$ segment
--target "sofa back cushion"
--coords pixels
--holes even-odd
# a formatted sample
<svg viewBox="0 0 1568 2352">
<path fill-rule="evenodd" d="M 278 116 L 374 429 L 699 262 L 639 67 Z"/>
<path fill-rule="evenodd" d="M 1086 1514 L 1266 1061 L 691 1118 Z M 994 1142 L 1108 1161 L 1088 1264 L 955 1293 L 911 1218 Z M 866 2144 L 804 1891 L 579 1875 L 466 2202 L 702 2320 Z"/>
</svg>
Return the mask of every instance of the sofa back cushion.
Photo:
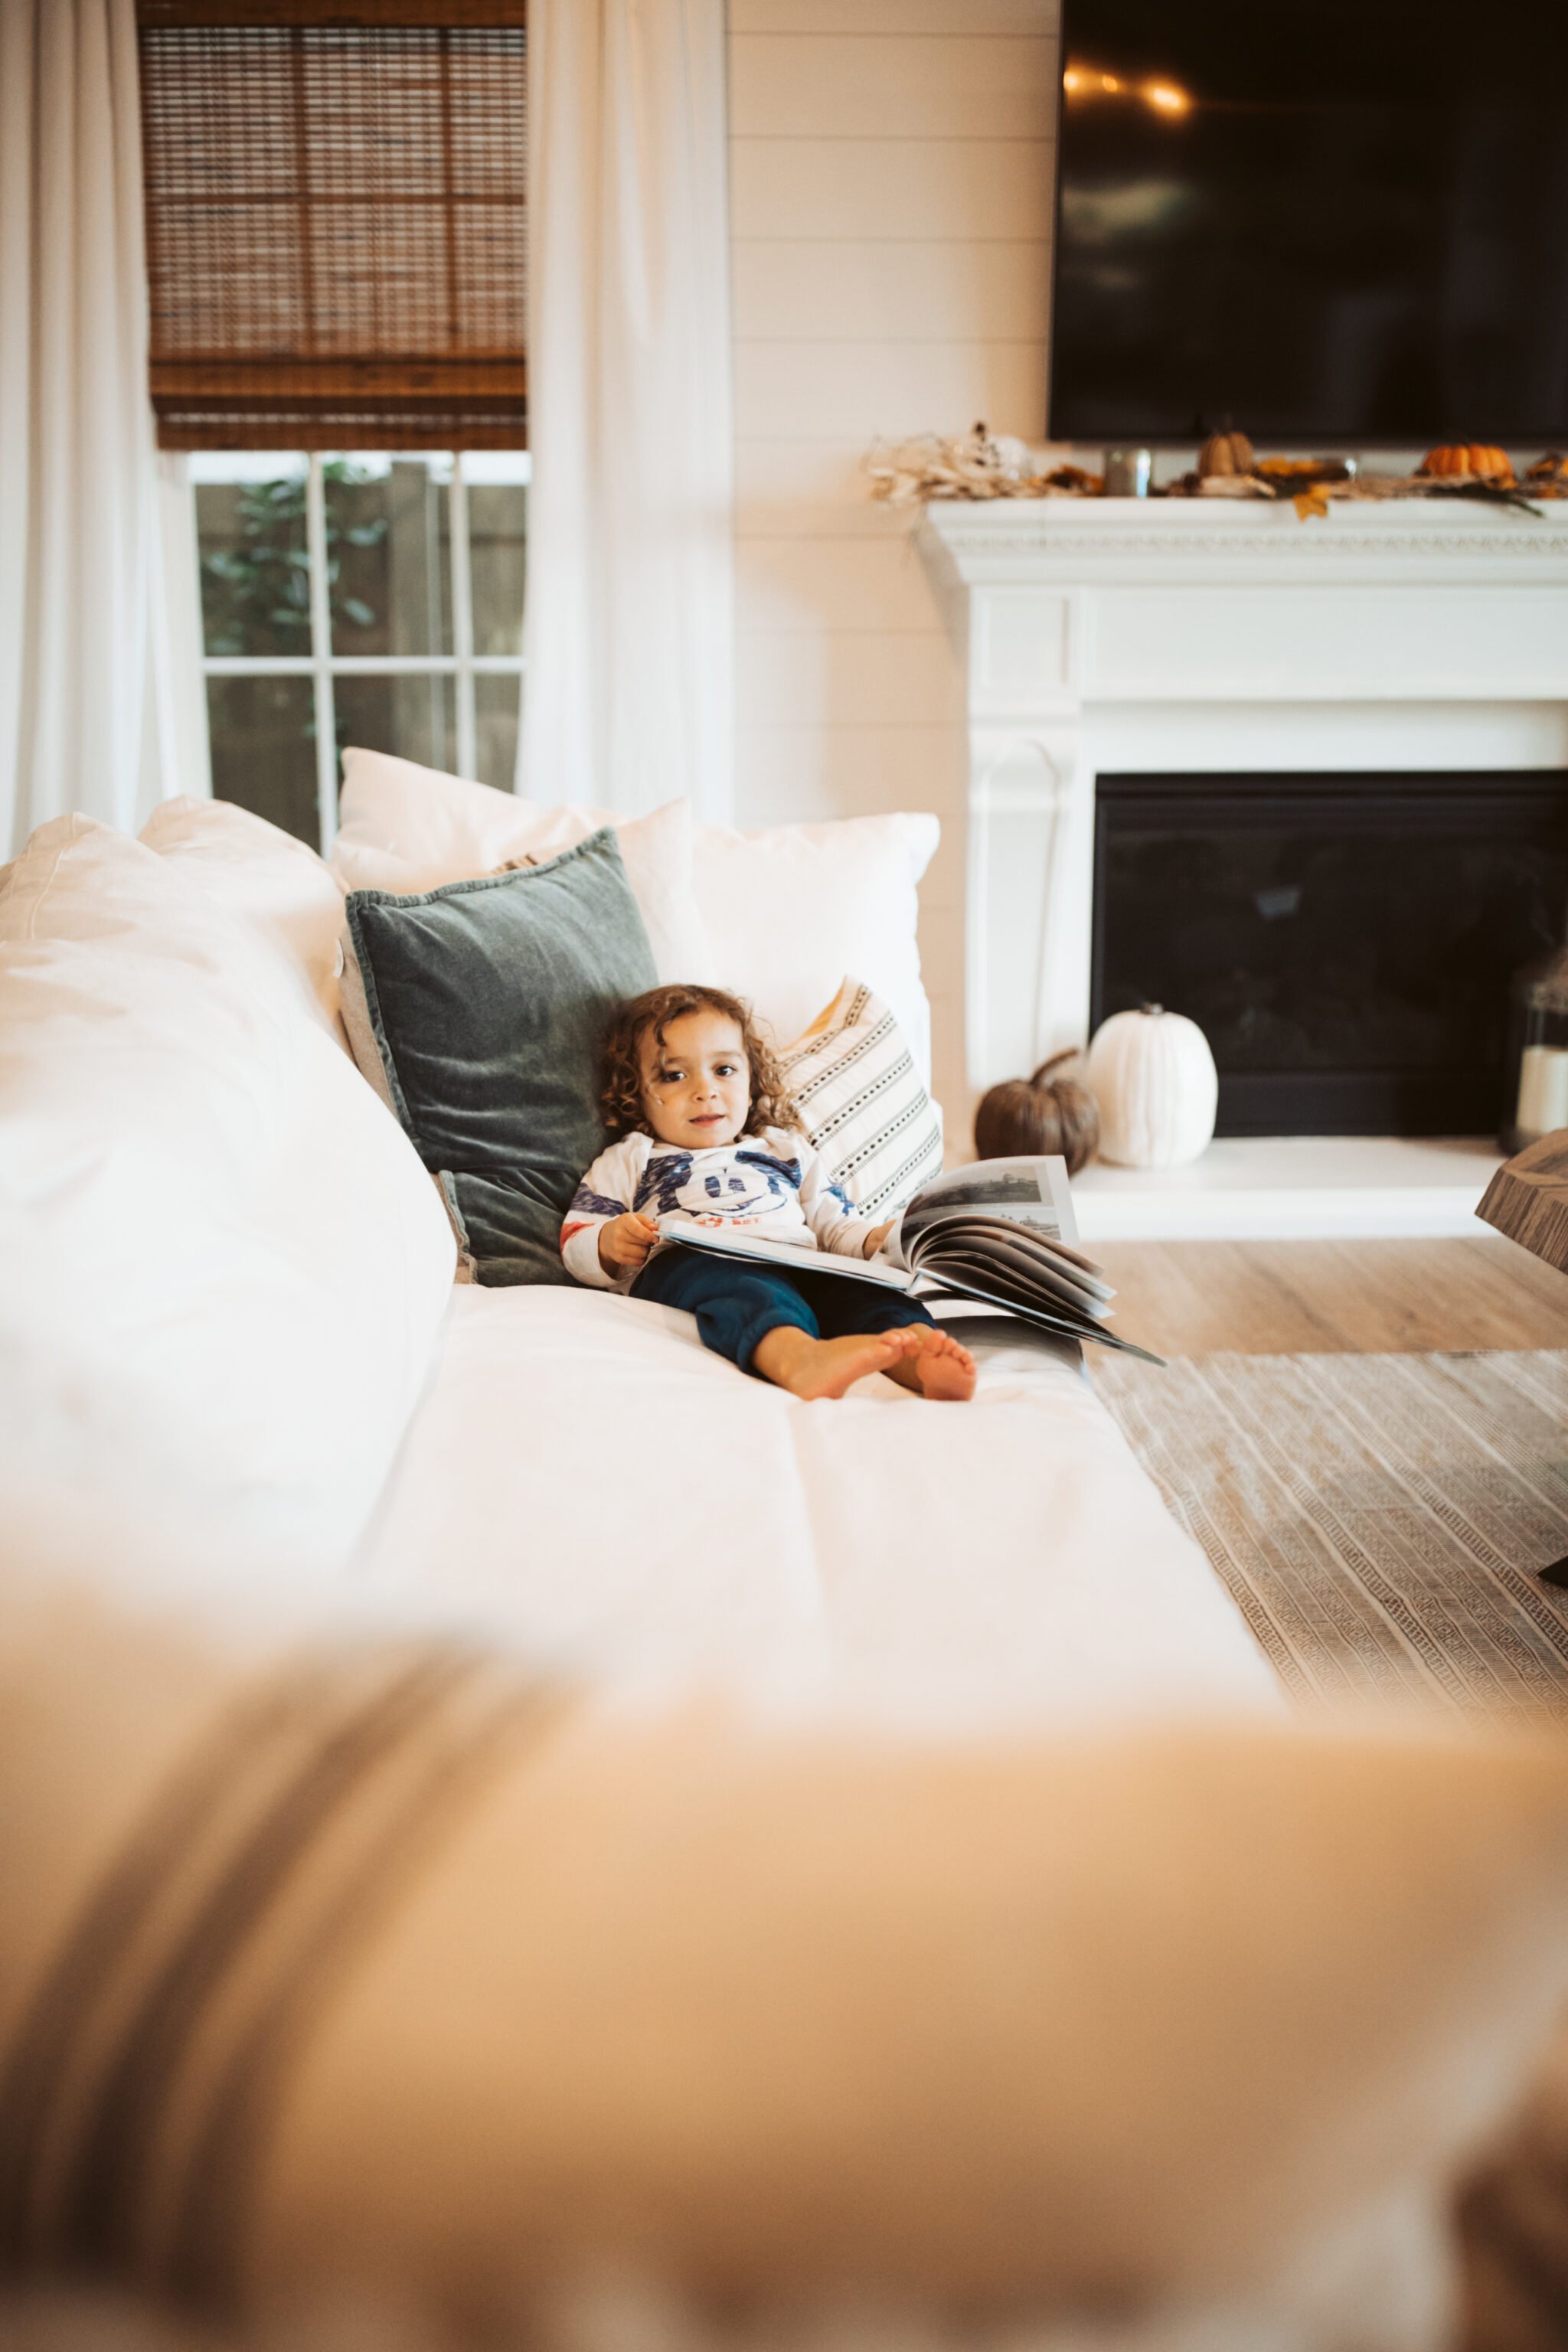
<svg viewBox="0 0 1568 2352">
<path fill-rule="evenodd" d="M 223 801 L 181 796 L 161 803 L 139 835 L 142 843 L 179 866 L 254 942 L 276 958 L 299 986 L 301 1001 L 342 1044 L 346 1044 L 339 1023 L 343 887 L 326 862 L 302 842 L 246 809 Z"/>
<path fill-rule="evenodd" d="M 79 1488 L 174 1501 L 195 1518 L 323 1562 L 341 1558 L 363 1529 L 426 1371 L 449 1292 L 455 1252 L 439 1202 L 405 1139 L 341 1050 L 292 961 L 234 917 L 187 866 L 84 817 L 62 817 L 36 833 L 0 892 L 0 1424 L 5 1441 Z"/>
<path fill-rule="evenodd" d="M 856 974 L 889 1005 L 908 1042 L 918 1075 L 929 1086 L 931 1072 L 931 1019 L 918 951 L 918 885 L 941 839 L 934 814 L 897 814 L 739 832 L 715 826 L 699 827 L 695 853 L 697 895 L 711 940 L 720 982 L 750 999 L 782 1049 L 795 1039 L 839 989 L 846 972 Z"/>
<path fill-rule="evenodd" d="M 712 978 L 712 948 L 696 900 L 693 872 L 694 824 L 689 803 L 679 800 L 639 818 L 616 817 L 613 812 L 569 804 L 548 807 L 385 754 L 351 748 L 343 755 L 344 780 L 331 868 L 344 889 L 411 894 L 426 892 L 451 882 L 477 878 L 517 864 L 547 862 L 607 824 L 615 824 L 626 877 L 647 932 L 658 981 L 705 982 Z"/>
<path fill-rule="evenodd" d="M 917 887 L 941 837 L 934 815 L 896 814 L 743 832 L 694 823 L 683 801 L 634 820 L 576 805 L 545 806 L 374 751 L 345 751 L 340 830 L 331 862 L 344 887 L 410 892 L 489 872 L 521 856 L 546 858 L 615 821 L 631 886 L 647 926 L 659 980 L 717 983 L 747 999 L 781 1048 L 798 1036 L 850 971 L 859 975 L 890 1007 L 908 1043 L 919 1077 L 931 1084 L 930 1009 L 920 973 Z"/>
<path fill-rule="evenodd" d="M 392 1102 L 426 1167 L 438 1178 L 481 1284 L 565 1283 L 559 1232 L 576 1183 L 605 1142 L 599 1088 L 602 1038 L 616 1004 L 656 984 L 655 963 L 612 827 L 605 827 L 547 863 L 413 895 L 356 890 L 347 900 L 349 933 Z"/>
</svg>

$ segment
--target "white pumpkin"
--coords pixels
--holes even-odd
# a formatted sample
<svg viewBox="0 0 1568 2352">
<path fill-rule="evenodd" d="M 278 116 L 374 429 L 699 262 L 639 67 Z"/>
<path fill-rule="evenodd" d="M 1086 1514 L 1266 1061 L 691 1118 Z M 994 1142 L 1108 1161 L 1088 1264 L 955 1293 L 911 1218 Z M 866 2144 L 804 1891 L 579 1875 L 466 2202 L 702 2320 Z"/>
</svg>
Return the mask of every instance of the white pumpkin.
<svg viewBox="0 0 1568 2352">
<path fill-rule="evenodd" d="M 1106 1160 L 1138 1168 L 1173 1167 L 1196 1160 L 1213 1138 L 1217 1103 L 1217 1075 L 1212 1053 L 1201 1029 L 1190 1019 L 1152 1005 L 1111 1015 L 1098 1030 L 1088 1050 L 1088 1078 L 1100 1114 L 1100 1156 Z"/>
</svg>

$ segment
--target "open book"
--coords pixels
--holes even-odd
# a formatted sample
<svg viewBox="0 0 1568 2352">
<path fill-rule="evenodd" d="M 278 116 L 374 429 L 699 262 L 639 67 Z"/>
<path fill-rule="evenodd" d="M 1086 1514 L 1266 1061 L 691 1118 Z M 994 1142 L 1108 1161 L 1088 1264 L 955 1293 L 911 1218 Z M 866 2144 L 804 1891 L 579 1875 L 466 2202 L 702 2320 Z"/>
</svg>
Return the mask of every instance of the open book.
<svg viewBox="0 0 1568 2352">
<path fill-rule="evenodd" d="M 1006 1311 L 1061 1336 L 1091 1340 L 1158 1362 L 1162 1360 L 1106 1328 L 1114 1293 L 1099 1268 L 1079 1252 L 1065 1162 L 1060 1157 L 992 1160 L 942 1172 L 916 1193 L 877 1257 L 869 1261 L 674 1216 L 659 1220 L 662 1234 L 674 1244 L 910 1292 L 923 1298 L 961 1297 Z"/>
</svg>

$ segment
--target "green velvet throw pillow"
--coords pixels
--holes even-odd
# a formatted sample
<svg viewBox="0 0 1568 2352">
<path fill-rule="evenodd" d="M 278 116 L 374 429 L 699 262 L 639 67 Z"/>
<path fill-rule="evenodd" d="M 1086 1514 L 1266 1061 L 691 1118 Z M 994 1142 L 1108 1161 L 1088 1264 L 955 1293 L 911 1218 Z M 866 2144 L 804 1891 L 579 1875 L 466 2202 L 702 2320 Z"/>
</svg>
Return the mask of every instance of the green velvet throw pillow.
<svg viewBox="0 0 1568 2352">
<path fill-rule="evenodd" d="M 395 1108 L 426 1167 L 439 1178 L 485 1285 L 568 1282 L 558 1247 L 561 1223 L 577 1181 L 605 1141 L 598 1101 L 599 1049 L 614 1006 L 654 985 L 657 976 L 643 921 L 628 884 L 613 827 L 605 827 L 548 863 L 407 896 L 371 890 L 349 895 L 346 917 Z"/>
</svg>

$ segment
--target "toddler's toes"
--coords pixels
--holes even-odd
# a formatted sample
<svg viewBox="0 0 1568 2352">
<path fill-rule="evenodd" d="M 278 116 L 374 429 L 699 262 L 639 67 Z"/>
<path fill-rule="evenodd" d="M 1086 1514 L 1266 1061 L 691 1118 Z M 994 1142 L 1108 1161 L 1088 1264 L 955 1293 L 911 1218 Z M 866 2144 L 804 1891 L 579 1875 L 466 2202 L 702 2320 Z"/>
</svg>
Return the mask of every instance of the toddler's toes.
<svg viewBox="0 0 1568 2352">
<path fill-rule="evenodd" d="M 967 1401 L 973 1397 L 978 1374 L 972 1354 L 947 1333 L 932 1328 L 923 1333 L 924 1343 L 916 1366 L 921 1390 L 928 1398 L 939 1401 Z"/>
</svg>

